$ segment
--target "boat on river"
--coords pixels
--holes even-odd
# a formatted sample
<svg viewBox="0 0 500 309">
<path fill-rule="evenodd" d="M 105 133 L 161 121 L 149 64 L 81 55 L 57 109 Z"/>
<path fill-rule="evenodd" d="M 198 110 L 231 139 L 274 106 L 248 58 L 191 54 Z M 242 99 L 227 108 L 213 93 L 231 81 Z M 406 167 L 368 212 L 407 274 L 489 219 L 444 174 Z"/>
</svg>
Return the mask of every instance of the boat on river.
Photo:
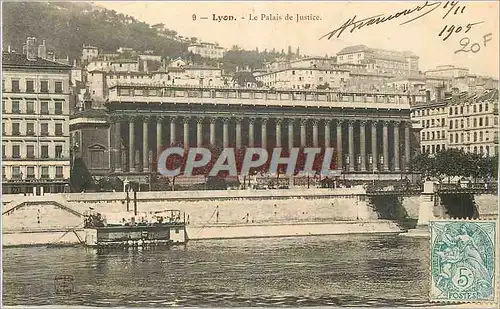
<svg viewBox="0 0 500 309">
<path fill-rule="evenodd" d="M 120 248 L 127 247 L 149 247 L 164 246 L 184 244 L 187 242 L 185 217 L 181 215 L 180 210 L 168 210 L 145 213 L 130 212 L 102 214 L 91 209 L 85 213 L 84 230 L 85 237 L 84 242 L 87 247 L 107 248 L 116 247 Z"/>
</svg>

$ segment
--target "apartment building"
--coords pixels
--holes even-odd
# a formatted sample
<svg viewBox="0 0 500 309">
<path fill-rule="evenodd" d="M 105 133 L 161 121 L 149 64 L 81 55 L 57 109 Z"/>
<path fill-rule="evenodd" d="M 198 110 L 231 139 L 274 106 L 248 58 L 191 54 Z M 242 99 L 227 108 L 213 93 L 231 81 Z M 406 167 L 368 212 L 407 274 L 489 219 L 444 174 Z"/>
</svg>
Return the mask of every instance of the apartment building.
<svg viewBox="0 0 500 309">
<path fill-rule="evenodd" d="M 28 46 L 26 54 L 12 53 L 2 53 L 2 60 L 3 75 L 2 84 L 2 189 L 5 194 L 14 193 L 39 194 L 61 192 L 69 189 L 70 165 L 69 136 L 69 107 L 71 66 L 55 62 L 38 57 L 33 48 Z"/>
<path fill-rule="evenodd" d="M 430 103 L 423 103 L 417 104 L 412 107 L 412 119 L 421 124 L 422 128 L 420 139 L 421 143 L 421 151 L 432 154 L 447 148 L 454 148 L 469 152 L 491 156 L 498 155 L 498 89 L 490 89 L 476 93 L 464 93 L 448 96 L 441 100 L 436 100 Z"/>
</svg>

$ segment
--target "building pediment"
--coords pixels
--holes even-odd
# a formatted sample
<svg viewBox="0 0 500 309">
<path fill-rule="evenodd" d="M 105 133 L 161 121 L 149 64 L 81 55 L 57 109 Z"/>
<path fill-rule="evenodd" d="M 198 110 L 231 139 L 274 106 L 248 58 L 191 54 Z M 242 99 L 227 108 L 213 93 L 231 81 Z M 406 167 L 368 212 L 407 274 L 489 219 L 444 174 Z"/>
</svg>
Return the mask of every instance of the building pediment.
<svg viewBox="0 0 500 309">
<path fill-rule="evenodd" d="M 88 148 L 89 150 L 94 151 L 102 151 L 106 150 L 106 147 L 101 144 L 96 143 L 91 145 Z"/>
</svg>

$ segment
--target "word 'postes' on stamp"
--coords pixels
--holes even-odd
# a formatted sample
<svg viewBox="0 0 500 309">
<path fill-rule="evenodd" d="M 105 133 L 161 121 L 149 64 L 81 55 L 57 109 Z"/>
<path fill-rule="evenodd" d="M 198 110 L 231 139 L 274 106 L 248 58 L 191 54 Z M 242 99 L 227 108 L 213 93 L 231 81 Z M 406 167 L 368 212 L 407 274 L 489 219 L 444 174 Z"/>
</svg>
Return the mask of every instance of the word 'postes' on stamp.
<svg viewBox="0 0 500 309">
<path fill-rule="evenodd" d="M 495 300 L 496 278 L 496 250 L 497 222 L 488 220 L 440 220 L 431 222 L 431 244 L 430 248 L 431 274 L 430 300 L 445 302 L 491 302 Z"/>
</svg>

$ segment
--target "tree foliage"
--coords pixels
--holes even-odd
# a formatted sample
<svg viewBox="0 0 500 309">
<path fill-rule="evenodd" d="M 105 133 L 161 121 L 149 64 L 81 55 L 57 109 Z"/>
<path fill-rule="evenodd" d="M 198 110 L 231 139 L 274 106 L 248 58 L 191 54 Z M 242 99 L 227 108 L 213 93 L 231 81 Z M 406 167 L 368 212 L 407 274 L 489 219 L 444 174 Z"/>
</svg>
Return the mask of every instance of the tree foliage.
<svg viewBox="0 0 500 309">
<path fill-rule="evenodd" d="M 425 176 L 429 176 L 437 178 L 441 180 L 447 177 L 462 177 L 478 179 L 497 179 L 498 171 L 498 156 L 489 157 L 479 154 L 471 153 L 467 153 L 461 150 L 453 149 L 448 149 L 443 151 L 438 152 L 432 156 L 428 153 L 420 153 L 412 159 L 411 166 L 412 170 L 421 172 Z"/>
</svg>

